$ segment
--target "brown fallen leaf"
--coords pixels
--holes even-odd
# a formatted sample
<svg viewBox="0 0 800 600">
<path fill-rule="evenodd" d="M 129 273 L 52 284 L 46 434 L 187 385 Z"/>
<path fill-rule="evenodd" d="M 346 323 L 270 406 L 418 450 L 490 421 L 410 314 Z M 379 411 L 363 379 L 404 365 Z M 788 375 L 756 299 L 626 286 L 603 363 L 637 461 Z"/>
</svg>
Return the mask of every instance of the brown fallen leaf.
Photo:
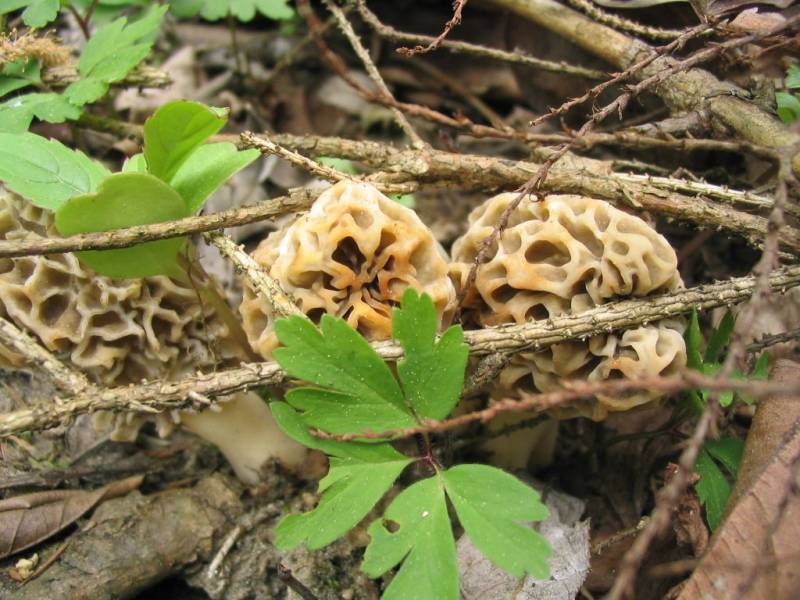
<svg viewBox="0 0 800 600">
<path fill-rule="evenodd" d="M 690 485 L 679 501 L 674 513 L 673 527 L 678 545 L 691 548 L 692 554 L 697 557 L 701 556 L 707 548 L 709 540 L 709 531 L 703 520 L 700 500 L 692 487 L 699 479 L 698 474 L 693 474 Z M 666 469 L 665 481 L 667 485 L 677 474 L 679 466 L 671 462 Z"/>
<path fill-rule="evenodd" d="M 800 461 L 800 417 L 791 414 L 787 407 L 796 413 L 797 397 L 776 403 L 770 399 L 760 406 L 761 418 L 755 420 L 748 436 L 745 456 L 750 462 L 750 468 L 739 471 L 739 479 L 748 484 L 712 539 L 710 548 L 682 590 L 678 600 L 700 598 L 740 598 L 772 600 L 787 598 L 800 598 L 800 575 L 796 567 L 800 549 L 800 502 L 798 472 Z M 800 370 L 795 363 L 790 372 L 788 364 L 773 370 L 773 378 L 783 380 L 800 377 Z M 774 450 L 768 458 L 757 451 L 762 448 Z M 794 402 L 794 407 L 780 406 L 786 402 Z M 778 440 L 774 434 L 784 433 Z"/>
<path fill-rule="evenodd" d="M 140 486 L 143 480 L 144 475 L 136 475 L 109 484 L 94 490 L 55 490 L 21 495 L 0 501 L 0 559 L 18 553 L 48 538 L 68 526 L 104 500 L 124 495 Z"/>
</svg>

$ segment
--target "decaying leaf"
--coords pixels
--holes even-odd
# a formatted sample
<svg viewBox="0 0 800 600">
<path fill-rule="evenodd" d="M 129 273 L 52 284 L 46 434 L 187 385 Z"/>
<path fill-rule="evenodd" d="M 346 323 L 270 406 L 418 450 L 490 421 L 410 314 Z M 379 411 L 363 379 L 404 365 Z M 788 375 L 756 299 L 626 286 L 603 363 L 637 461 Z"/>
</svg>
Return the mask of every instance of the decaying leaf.
<svg viewBox="0 0 800 600">
<path fill-rule="evenodd" d="M 136 475 L 90 491 L 78 490 L 56 490 L 26 494 L 6 499 L 0 501 L 0 558 L 4 558 L 24 550 L 48 538 L 70 525 L 98 504 L 108 499 L 124 495 L 140 486 L 143 480 L 144 475 Z"/>
<path fill-rule="evenodd" d="M 800 498 L 797 494 L 798 480 L 797 466 L 800 462 L 800 418 L 797 418 L 782 439 L 778 448 L 726 518 L 716 533 L 709 550 L 681 592 L 679 600 L 699 598 L 796 598 L 798 591 L 797 558 L 800 549 Z"/>
</svg>

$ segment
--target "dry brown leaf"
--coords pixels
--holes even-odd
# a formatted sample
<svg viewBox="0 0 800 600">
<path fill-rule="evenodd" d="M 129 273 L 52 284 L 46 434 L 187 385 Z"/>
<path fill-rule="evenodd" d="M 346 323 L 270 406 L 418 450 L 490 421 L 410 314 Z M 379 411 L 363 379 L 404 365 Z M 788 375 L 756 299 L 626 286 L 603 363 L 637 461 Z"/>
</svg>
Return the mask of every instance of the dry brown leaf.
<svg viewBox="0 0 800 600">
<path fill-rule="evenodd" d="M 764 465 L 759 473 L 751 472 L 749 485 L 714 536 L 709 550 L 681 592 L 678 600 L 688 600 L 696 598 L 738 598 L 776 600 L 800 597 L 800 573 L 796 567 L 800 548 L 800 503 L 798 473 L 800 462 L 800 417 L 795 417 L 792 421 L 775 413 L 772 426 L 763 432 L 763 444 L 751 443 L 752 431 L 748 438 L 748 449 L 762 445 L 776 449 L 767 461 L 760 457 L 756 464 Z M 784 429 L 787 422 L 793 423 L 776 444 L 772 434 L 779 428 Z M 797 378 L 799 372 L 796 364 L 790 376 Z M 775 376 L 789 377 L 788 373 L 779 373 Z M 740 478 L 749 476 L 740 471 Z M 797 403 L 797 398 L 788 401 Z"/>
<path fill-rule="evenodd" d="M 94 490 L 56 490 L 26 494 L 6 499 L 0 501 L 0 559 L 20 552 L 48 538 L 68 526 L 104 500 L 123 495 L 139 487 L 143 480 L 144 475 L 136 475 L 107 485 Z"/>
</svg>

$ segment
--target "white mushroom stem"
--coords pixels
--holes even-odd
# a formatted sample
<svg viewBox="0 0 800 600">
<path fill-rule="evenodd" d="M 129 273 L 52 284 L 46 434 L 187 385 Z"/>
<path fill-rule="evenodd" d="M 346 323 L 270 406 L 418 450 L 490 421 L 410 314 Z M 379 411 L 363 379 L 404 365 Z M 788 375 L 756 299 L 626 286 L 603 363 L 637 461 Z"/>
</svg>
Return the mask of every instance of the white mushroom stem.
<svg viewBox="0 0 800 600">
<path fill-rule="evenodd" d="M 262 468 L 268 460 L 275 458 L 289 468 L 299 468 L 305 461 L 308 450 L 281 432 L 274 420 L 267 405 L 259 396 L 251 392 L 233 394 L 229 401 L 218 404 L 215 408 L 196 413 L 184 412 L 180 414 L 181 423 L 185 429 L 217 446 L 233 468 L 239 479 L 248 484 L 259 483 Z"/>
</svg>

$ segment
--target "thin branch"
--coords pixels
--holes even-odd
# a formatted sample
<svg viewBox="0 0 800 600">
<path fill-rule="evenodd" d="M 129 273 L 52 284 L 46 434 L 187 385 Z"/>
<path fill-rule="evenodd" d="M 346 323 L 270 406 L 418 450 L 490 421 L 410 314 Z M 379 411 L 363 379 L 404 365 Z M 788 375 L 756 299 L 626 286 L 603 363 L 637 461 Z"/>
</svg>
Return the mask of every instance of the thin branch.
<svg viewBox="0 0 800 600">
<path fill-rule="evenodd" d="M 452 17 L 447 22 L 442 32 L 432 41 L 425 46 L 419 45 L 413 48 L 403 47 L 397 49 L 397 52 L 409 56 L 427 53 L 434 50 L 438 49 L 452 29 L 461 23 L 463 10 L 468 0 L 453 0 L 453 8 L 454 12 Z"/>
<path fill-rule="evenodd" d="M 526 55 L 519 52 L 510 52 L 461 41 L 444 40 L 440 47 L 455 53 L 486 57 L 503 62 L 523 65 L 543 70 L 578 76 L 590 79 L 604 79 L 608 76 L 603 72 L 574 65 L 561 61 L 549 61 Z M 365 0 L 354 0 L 363 20 L 368 24 L 380 35 L 390 40 L 402 43 L 429 44 L 433 42 L 435 38 L 429 36 L 399 31 L 392 27 L 380 21 L 374 13 L 370 11 L 366 4 Z"/>
<path fill-rule="evenodd" d="M 751 215 L 703 198 L 707 197 L 733 204 L 764 206 L 770 201 L 765 197 L 709 184 L 692 183 L 676 179 L 614 173 L 607 162 L 574 156 L 567 165 L 553 167 L 542 187 L 548 191 L 579 194 L 604 199 L 639 210 L 645 210 L 702 227 L 740 236 L 756 247 L 761 244 L 767 229 L 767 221 L 762 217 Z M 421 186 L 446 186 L 487 190 L 507 189 L 523 184 L 541 168 L 541 164 L 487 156 L 449 153 L 429 148 L 420 151 L 404 150 L 376 142 L 350 140 L 341 138 L 274 134 L 269 139 L 283 147 L 314 155 L 338 156 L 359 161 L 376 168 L 391 170 L 395 179 L 401 175 L 410 183 L 383 183 L 371 176 L 369 182 L 388 193 L 406 192 Z M 290 195 L 276 198 L 256 205 L 213 214 L 107 232 L 84 234 L 63 238 L 30 237 L 26 239 L 0 242 L 0 258 L 85 250 L 129 247 L 138 243 L 244 225 L 307 209 L 317 196 L 306 190 L 291 190 Z M 800 231 L 786 225 L 779 233 L 782 246 L 794 252 L 800 251 Z M 221 136 L 219 140 L 238 141 L 236 136 Z M 263 137 L 253 136 L 251 143 L 258 146 Z"/>
<path fill-rule="evenodd" d="M 341 30 L 350 43 L 353 49 L 363 64 L 369 76 L 380 92 L 385 98 L 394 100 L 393 95 L 387 86 L 374 63 L 355 32 L 343 11 L 331 0 L 321 0 L 327 9 L 332 13 L 337 20 Z M 414 129 L 403 113 L 397 108 L 392 107 L 392 111 L 398 124 L 409 139 L 413 148 L 423 148 L 427 145 Z"/>
<path fill-rule="evenodd" d="M 567 0 L 571 5 L 580 10 L 598 22 L 632 34 L 650 38 L 656 40 L 671 40 L 680 37 L 683 32 L 679 30 L 664 29 L 643 25 L 615 14 L 609 13 L 601 9 L 589 0 Z"/>
<path fill-rule="evenodd" d="M 760 397 L 770 396 L 776 394 L 790 396 L 800 391 L 800 381 L 788 386 L 786 382 L 754 381 L 726 378 L 708 377 L 696 371 L 686 370 L 678 377 L 652 377 L 624 380 L 610 380 L 595 382 L 575 380 L 563 382 L 564 388 L 553 392 L 525 394 L 521 400 L 507 399 L 495 403 L 488 408 L 441 421 L 430 420 L 419 426 L 387 430 L 378 432 L 368 431 L 336 435 L 317 430 L 312 432 L 317 438 L 344 441 L 363 439 L 404 438 L 423 433 L 439 433 L 477 422 L 488 422 L 502 414 L 511 413 L 542 412 L 576 400 L 591 398 L 599 394 L 615 396 L 642 390 L 657 390 L 666 394 L 695 389 L 718 391 L 732 390 Z"/>
<path fill-rule="evenodd" d="M 318 194 L 304 189 L 290 190 L 290 195 L 280 197 L 251 206 L 221 212 L 215 214 L 191 217 L 177 220 L 104 232 L 83 234 L 62 238 L 45 238 L 31 235 L 26 239 L 12 241 L 0 241 L 0 257 L 10 257 L 80 251 L 88 249 L 108 249 L 129 247 L 143 242 L 182 236 L 187 234 L 205 232 L 243 225 L 260 221 L 309 208 Z"/>
<path fill-rule="evenodd" d="M 293 299 L 282 287 L 280 283 L 269 275 L 244 249 L 227 236 L 220 232 L 205 233 L 205 239 L 210 243 L 216 246 L 224 256 L 233 262 L 237 269 L 243 272 L 254 288 L 263 298 L 267 300 L 280 317 L 286 317 L 297 315 L 305 318 L 305 314 L 297 307 Z"/>
<path fill-rule="evenodd" d="M 701 310 L 740 302 L 750 297 L 755 287 L 755 277 L 745 277 L 723 282 L 682 290 L 663 296 L 639 298 L 607 304 L 577 315 L 565 315 L 544 321 L 464 332 L 472 355 L 481 356 L 498 353 L 527 351 L 543 349 L 552 344 L 632 327 L 685 313 L 695 307 Z M 206 409 L 215 396 L 224 395 L 262 385 L 279 385 L 286 380 L 287 374 L 274 362 L 247 363 L 240 367 L 197 376 L 174 382 L 145 382 L 139 386 L 89 390 L 74 396 L 0 415 L 0 437 L 11 435 L 19 431 L 52 427 L 70 418 L 100 410 L 134 411 L 153 413 L 165 410 L 191 408 Z M 769 276 L 770 289 L 779 292 L 800 285 L 800 265 L 779 270 Z M 384 360 L 395 361 L 402 357 L 402 348 L 396 342 L 386 341 L 371 344 Z"/>
<path fill-rule="evenodd" d="M 48 377 L 55 386 L 62 391 L 72 395 L 77 394 L 89 388 L 91 384 L 82 373 L 73 370 L 66 365 L 44 348 L 29 335 L 4 318 L 0 317 L 0 345 L 22 356 L 28 364 L 34 366 Z"/>
</svg>

